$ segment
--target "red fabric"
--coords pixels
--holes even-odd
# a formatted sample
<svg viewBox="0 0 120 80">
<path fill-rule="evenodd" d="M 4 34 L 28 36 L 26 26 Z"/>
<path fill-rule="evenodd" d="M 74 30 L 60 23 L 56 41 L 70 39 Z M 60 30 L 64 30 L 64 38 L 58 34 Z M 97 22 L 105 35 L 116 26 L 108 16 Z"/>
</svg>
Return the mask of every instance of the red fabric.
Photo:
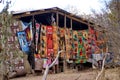
<svg viewBox="0 0 120 80">
<path fill-rule="evenodd" d="M 30 32 L 30 26 L 28 26 L 25 30 L 27 41 L 30 41 L 32 38 L 32 36 Z"/>
<path fill-rule="evenodd" d="M 90 33 L 93 34 L 94 34 L 94 28 L 90 27 Z"/>
<path fill-rule="evenodd" d="M 47 39 L 47 54 L 48 58 L 52 53 L 53 55 L 53 27 L 52 26 L 48 26 L 46 27 Z"/>
</svg>

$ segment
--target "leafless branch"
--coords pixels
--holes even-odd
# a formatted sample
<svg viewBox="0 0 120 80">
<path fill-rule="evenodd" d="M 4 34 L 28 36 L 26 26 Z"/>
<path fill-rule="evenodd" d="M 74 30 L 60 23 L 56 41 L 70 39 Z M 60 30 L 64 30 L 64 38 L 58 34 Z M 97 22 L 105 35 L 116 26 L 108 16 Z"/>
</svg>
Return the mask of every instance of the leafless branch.
<svg viewBox="0 0 120 80">
<path fill-rule="evenodd" d="M 105 60 L 107 55 L 105 53 L 105 56 L 102 63 L 102 68 L 100 72 L 97 76 L 95 80 L 98 80 L 102 74 L 104 70 Z"/>
<path fill-rule="evenodd" d="M 59 51 L 58 52 L 57 57 L 55 59 L 50 65 L 47 65 L 44 73 L 43 78 L 42 80 L 46 80 L 47 78 L 48 73 L 49 69 L 50 68 L 55 64 L 59 57 L 59 55 L 62 51 L 63 53 L 63 50 Z"/>
</svg>

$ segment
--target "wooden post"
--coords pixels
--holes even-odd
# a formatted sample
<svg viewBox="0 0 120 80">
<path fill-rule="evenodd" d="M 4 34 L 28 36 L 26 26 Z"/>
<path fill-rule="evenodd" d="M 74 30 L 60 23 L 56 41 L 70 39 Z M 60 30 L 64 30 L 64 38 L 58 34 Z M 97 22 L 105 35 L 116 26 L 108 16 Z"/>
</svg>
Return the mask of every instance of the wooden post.
<svg viewBox="0 0 120 80">
<path fill-rule="evenodd" d="M 63 62 L 64 67 L 64 71 L 65 73 L 67 69 L 66 60 L 66 52 L 65 50 L 64 56 L 64 64 Z M 66 13 L 64 16 L 64 22 L 65 34 L 66 36 Z M 64 50 L 66 47 L 66 45 L 64 43 Z M 66 38 L 65 37 L 65 39 L 66 39 Z"/>
<path fill-rule="evenodd" d="M 56 25 L 59 26 L 59 15 L 57 11 L 56 16 Z"/>
<path fill-rule="evenodd" d="M 59 27 L 59 14 L 60 13 L 56 12 L 56 27 Z M 58 60 L 58 64 L 55 65 L 55 73 L 59 73 L 59 62 Z M 57 34 L 57 33 L 56 32 L 56 34 Z"/>
<path fill-rule="evenodd" d="M 72 30 L 73 28 L 72 23 L 72 19 L 70 19 L 70 26 Z"/>
</svg>

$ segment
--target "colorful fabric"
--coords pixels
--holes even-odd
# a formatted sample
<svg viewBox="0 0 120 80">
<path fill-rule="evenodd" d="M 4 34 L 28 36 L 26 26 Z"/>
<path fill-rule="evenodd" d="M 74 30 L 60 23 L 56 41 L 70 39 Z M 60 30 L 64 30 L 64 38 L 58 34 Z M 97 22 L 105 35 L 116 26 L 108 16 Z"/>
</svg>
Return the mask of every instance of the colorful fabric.
<svg viewBox="0 0 120 80">
<path fill-rule="evenodd" d="M 46 27 L 47 26 L 41 25 L 41 29 L 40 40 L 40 49 L 41 57 L 46 57 L 47 53 L 47 42 L 46 31 Z"/>
<path fill-rule="evenodd" d="M 21 22 L 22 30 L 24 30 L 28 27 L 29 23 L 21 21 L 19 22 Z"/>
<path fill-rule="evenodd" d="M 88 42 L 87 44 L 88 36 L 88 31 L 86 30 L 81 30 L 83 31 L 78 31 L 78 50 L 76 63 L 86 63 L 87 59 L 87 52 L 86 51 L 88 47 Z"/>
<path fill-rule="evenodd" d="M 58 39 L 59 41 L 58 36 L 58 27 L 57 26 L 53 26 L 53 46 L 54 52 L 54 56 L 57 56 L 57 53 L 59 48 L 59 44 Z"/>
<path fill-rule="evenodd" d="M 27 27 L 28 28 L 24 28 L 26 29 L 24 30 L 26 34 L 27 41 L 30 42 L 33 38 L 32 25 L 32 23 L 30 22 Z"/>
<path fill-rule="evenodd" d="M 46 29 L 47 33 L 46 31 L 47 39 L 47 56 L 50 57 L 51 55 L 52 53 L 53 55 L 53 27 L 51 26 L 47 26 Z"/>
<path fill-rule="evenodd" d="M 43 60 L 43 68 L 46 68 L 47 64 L 47 60 L 49 59 L 45 58 Z"/>
<path fill-rule="evenodd" d="M 39 23 L 35 23 L 36 29 L 35 39 L 36 49 L 36 53 L 38 50 L 38 42 L 40 41 L 38 41 L 40 37 L 39 33 L 40 35 L 40 24 Z"/>
<path fill-rule="evenodd" d="M 77 56 L 78 50 L 78 32 L 77 31 L 73 31 L 73 53 L 77 58 L 76 54 Z"/>
<path fill-rule="evenodd" d="M 26 37 L 26 33 L 24 31 L 20 31 L 16 33 L 18 34 L 17 35 L 20 46 L 21 50 L 26 53 L 29 52 L 29 47 Z"/>
<path fill-rule="evenodd" d="M 72 33 L 70 29 L 66 29 L 65 41 L 66 43 L 65 42 L 66 46 L 66 57 L 68 61 L 71 57 L 72 59 Z"/>
<path fill-rule="evenodd" d="M 61 50 L 65 50 L 65 29 L 63 28 L 59 28 L 59 35 L 58 33 L 59 37 L 59 49 Z M 64 57 L 64 55 L 65 54 L 61 53 L 61 57 Z"/>
</svg>

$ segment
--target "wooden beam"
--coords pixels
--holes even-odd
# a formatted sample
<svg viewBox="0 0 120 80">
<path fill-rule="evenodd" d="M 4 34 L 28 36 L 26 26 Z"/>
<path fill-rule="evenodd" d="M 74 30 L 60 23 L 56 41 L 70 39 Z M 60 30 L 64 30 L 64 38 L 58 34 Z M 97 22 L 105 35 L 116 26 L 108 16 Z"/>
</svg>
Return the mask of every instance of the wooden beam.
<svg viewBox="0 0 120 80">
<path fill-rule="evenodd" d="M 96 25 L 93 23 L 92 25 L 91 22 L 84 21 L 83 19 L 79 19 L 74 17 L 74 15 L 71 15 L 56 11 L 52 11 L 56 13 L 57 12 L 61 15 L 63 15 L 61 16 L 67 15 L 65 16 L 69 18 L 73 20 L 72 21 L 74 20 L 81 23 L 88 25 L 89 22 L 89 26 L 91 26 Z"/>
<path fill-rule="evenodd" d="M 71 16 L 67 14 L 61 12 L 55 11 L 52 12 L 57 12 L 61 15 L 63 16 L 66 15 L 66 17 L 67 17 L 78 22 L 88 25 L 88 23 L 76 18 L 75 17 L 71 15 Z"/>
<path fill-rule="evenodd" d="M 77 18 L 73 15 L 70 15 L 56 10 L 50 10 L 48 11 L 44 10 L 40 10 L 35 12 L 29 12 L 31 11 L 22 13 L 17 14 L 13 14 L 13 18 L 17 19 L 18 17 L 18 19 L 22 17 L 32 16 L 33 15 L 37 15 L 41 14 L 54 12 L 63 16 L 67 15 L 65 16 L 67 17 L 78 22 L 88 25 L 88 22 L 86 22 L 82 19 Z M 58 24 L 56 25 L 59 25 L 59 17 L 58 20 Z M 90 24 L 89 22 L 90 26 L 92 25 Z M 28 15 L 28 13 L 29 13 L 29 14 Z"/>
<path fill-rule="evenodd" d="M 48 11 L 40 10 L 42 11 L 32 12 L 26 12 L 17 14 L 13 14 L 13 18 L 17 18 L 16 19 L 18 18 L 30 16 L 41 14 L 52 12 L 53 10 Z M 28 13 L 29 13 L 29 14 L 28 15 Z"/>
</svg>

